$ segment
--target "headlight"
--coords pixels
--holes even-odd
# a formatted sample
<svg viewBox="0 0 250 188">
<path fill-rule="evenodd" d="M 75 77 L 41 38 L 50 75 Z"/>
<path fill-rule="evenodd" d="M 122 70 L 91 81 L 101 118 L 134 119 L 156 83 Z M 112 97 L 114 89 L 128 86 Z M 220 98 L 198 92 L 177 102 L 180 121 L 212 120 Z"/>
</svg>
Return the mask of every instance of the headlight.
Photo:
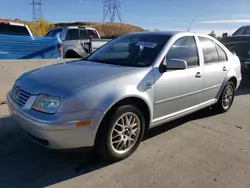
<svg viewBox="0 0 250 188">
<path fill-rule="evenodd" d="M 39 94 L 35 100 L 32 106 L 32 109 L 42 112 L 51 114 L 56 113 L 61 103 L 62 99 L 63 98 L 52 96 L 51 96 L 44 94 Z"/>
</svg>

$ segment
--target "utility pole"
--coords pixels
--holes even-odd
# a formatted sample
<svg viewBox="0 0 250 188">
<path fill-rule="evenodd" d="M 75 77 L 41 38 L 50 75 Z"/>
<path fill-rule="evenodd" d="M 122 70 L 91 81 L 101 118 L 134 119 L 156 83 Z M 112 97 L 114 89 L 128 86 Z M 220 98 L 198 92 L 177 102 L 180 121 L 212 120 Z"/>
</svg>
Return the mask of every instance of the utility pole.
<svg viewBox="0 0 250 188">
<path fill-rule="evenodd" d="M 31 3 L 33 10 L 33 21 L 39 21 L 41 19 L 42 15 L 42 0 L 31 0 L 31 1 L 30 5 Z"/>
<path fill-rule="evenodd" d="M 107 21 L 110 22 L 115 22 L 117 20 L 120 22 L 122 22 L 120 8 L 121 10 L 121 5 L 120 0 L 104 0 L 103 11 L 103 22 Z"/>
</svg>

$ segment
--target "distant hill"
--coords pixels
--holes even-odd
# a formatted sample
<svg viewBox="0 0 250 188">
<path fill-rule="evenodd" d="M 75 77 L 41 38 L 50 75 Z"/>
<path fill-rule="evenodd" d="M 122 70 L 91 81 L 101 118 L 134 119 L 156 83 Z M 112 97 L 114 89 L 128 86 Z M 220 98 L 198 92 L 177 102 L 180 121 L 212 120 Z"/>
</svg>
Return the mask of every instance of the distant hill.
<svg viewBox="0 0 250 188">
<path fill-rule="evenodd" d="M 138 32 L 145 31 L 143 28 L 129 24 L 119 23 L 112 23 L 104 22 L 106 23 L 90 22 L 76 22 L 68 23 L 70 22 L 56 23 L 50 23 L 43 19 L 41 21 L 37 22 L 24 21 L 17 19 L 12 20 L 8 19 L 1 19 L 0 17 L 0 21 L 8 21 L 13 22 L 24 23 L 28 25 L 32 32 L 35 36 L 42 36 L 51 28 L 61 26 L 88 26 L 97 29 L 101 36 L 112 36 L 124 34 L 132 32 Z"/>
<path fill-rule="evenodd" d="M 111 23 L 107 22 L 103 23 L 93 22 L 74 22 L 72 23 L 56 23 L 53 25 L 58 26 L 88 26 L 97 29 L 101 36 L 108 36 L 119 35 L 128 33 L 133 32 L 137 32 L 146 31 L 140 27 L 129 24 L 119 23 Z"/>
</svg>

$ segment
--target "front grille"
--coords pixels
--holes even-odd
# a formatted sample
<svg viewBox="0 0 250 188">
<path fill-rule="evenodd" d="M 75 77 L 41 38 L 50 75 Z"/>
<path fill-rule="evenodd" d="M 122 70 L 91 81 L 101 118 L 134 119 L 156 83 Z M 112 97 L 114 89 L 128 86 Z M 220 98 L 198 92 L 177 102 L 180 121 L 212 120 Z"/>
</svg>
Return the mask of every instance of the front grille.
<svg viewBox="0 0 250 188">
<path fill-rule="evenodd" d="M 14 85 L 12 89 L 11 94 L 10 94 L 12 99 L 18 106 L 23 107 L 31 95 L 31 94 L 19 88 L 18 86 Z"/>
</svg>

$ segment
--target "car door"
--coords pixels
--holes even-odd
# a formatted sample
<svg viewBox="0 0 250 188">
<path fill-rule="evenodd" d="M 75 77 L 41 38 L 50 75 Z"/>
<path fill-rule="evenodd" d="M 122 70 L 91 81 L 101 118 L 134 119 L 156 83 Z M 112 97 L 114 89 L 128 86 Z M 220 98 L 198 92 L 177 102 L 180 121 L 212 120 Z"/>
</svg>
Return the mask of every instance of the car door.
<svg viewBox="0 0 250 188">
<path fill-rule="evenodd" d="M 222 48 L 212 40 L 208 38 L 204 37 L 198 37 L 199 41 L 199 45 L 202 49 L 204 66 L 204 71 L 203 75 L 204 77 L 203 90 L 201 99 L 201 103 L 205 103 L 214 101 L 217 96 L 225 77 L 228 69 L 228 62 L 227 64 L 228 59 L 226 54 Z"/>
<path fill-rule="evenodd" d="M 155 93 L 154 116 L 154 121 L 163 119 L 183 113 L 188 110 L 197 107 L 199 104 L 200 99 L 202 90 L 203 79 L 202 75 L 203 71 L 199 61 L 199 57 L 195 38 L 192 36 L 186 36 L 179 39 L 172 45 L 170 49 L 166 55 L 166 64 L 171 59 L 179 59 L 187 61 L 187 69 L 183 70 L 168 70 L 161 74 L 157 68 L 154 72 L 155 78 Z"/>
</svg>

